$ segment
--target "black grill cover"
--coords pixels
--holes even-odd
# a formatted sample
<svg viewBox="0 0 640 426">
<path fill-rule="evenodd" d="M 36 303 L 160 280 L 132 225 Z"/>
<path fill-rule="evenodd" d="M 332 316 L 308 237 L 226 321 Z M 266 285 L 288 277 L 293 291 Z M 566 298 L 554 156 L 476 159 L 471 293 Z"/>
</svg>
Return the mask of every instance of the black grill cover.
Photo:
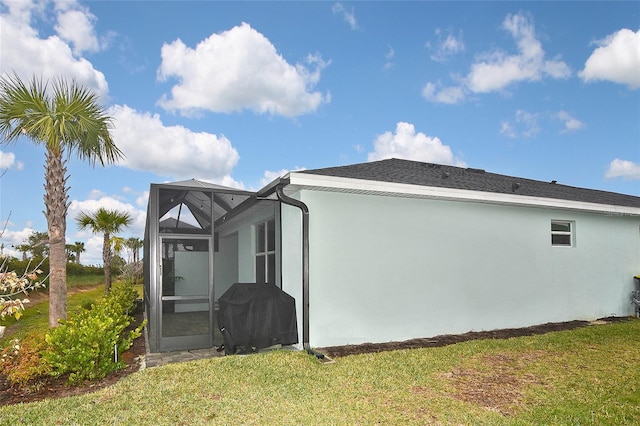
<svg viewBox="0 0 640 426">
<path fill-rule="evenodd" d="M 224 339 L 225 354 L 248 353 L 278 344 L 287 345 L 298 343 L 298 336 L 295 303 L 295 299 L 274 285 L 270 284 L 242 283 L 234 283 L 219 299 L 218 324 Z"/>
</svg>

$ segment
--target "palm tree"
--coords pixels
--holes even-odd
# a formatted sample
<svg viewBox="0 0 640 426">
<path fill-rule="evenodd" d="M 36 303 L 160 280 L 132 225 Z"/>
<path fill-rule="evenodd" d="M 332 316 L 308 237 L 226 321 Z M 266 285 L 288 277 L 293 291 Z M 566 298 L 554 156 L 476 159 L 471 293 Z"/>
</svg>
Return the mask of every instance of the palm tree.
<svg viewBox="0 0 640 426">
<path fill-rule="evenodd" d="M 132 253 L 132 262 L 135 263 L 139 260 L 139 251 L 143 246 L 143 242 L 140 238 L 134 237 L 132 237 L 128 239 L 127 240 L 125 244 L 131 251 Z"/>
<path fill-rule="evenodd" d="M 85 243 L 83 242 L 75 242 L 72 246 L 72 252 L 75 253 L 75 259 L 76 263 L 80 264 L 80 254 L 85 251 Z"/>
<path fill-rule="evenodd" d="M 67 259 L 67 261 L 71 263 L 75 263 L 76 259 L 75 253 L 73 251 L 74 246 L 70 244 L 66 244 L 65 247 Z"/>
<path fill-rule="evenodd" d="M 132 220 L 129 214 L 115 210 L 108 210 L 102 207 L 90 215 L 82 211 L 76 218 L 77 225 L 80 230 L 89 228 L 94 233 L 103 233 L 103 261 L 105 288 L 105 293 L 109 293 L 111 285 L 111 235 L 117 233 L 130 224 Z"/>
<path fill-rule="evenodd" d="M 116 236 L 114 236 L 110 238 L 110 245 L 113 249 L 112 255 L 119 256 L 126 244 L 126 240 L 122 237 Z"/>
<path fill-rule="evenodd" d="M 51 86 L 35 77 L 27 85 L 15 74 L 11 76 L 3 75 L 0 80 L 0 143 L 10 143 L 26 137 L 34 143 L 45 147 L 45 190 L 44 199 L 50 255 L 50 287 L 49 326 L 56 327 L 59 319 L 65 319 L 67 314 L 66 259 L 65 243 L 66 233 L 66 218 L 68 207 L 68 196 L 66 160 L 71 154 L 94 165 L 98 162 L 102 165 L 114 162 L 123 155 L 113 141 L 109 131 L 112 126 L 111 119 L 100 105 L 96 94 L 74 81 L 69 82 L 61 78 L 55 79 Z"/>
</svg>

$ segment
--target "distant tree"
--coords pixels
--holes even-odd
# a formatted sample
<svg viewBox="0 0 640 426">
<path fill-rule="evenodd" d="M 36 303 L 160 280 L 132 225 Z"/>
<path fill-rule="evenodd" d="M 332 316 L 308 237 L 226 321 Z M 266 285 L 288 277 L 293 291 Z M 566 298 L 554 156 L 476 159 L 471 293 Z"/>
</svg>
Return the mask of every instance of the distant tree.
<svg viewBox="0 0 640 426">
<path fill-rule="evenodd" d="M 143 246 L 143 242 L 140 238 L 134 237 L 132 237 L 128 239 L 127 238 L 126 245 L 131 251 L 132 255 L 132 262 L 135 263 L 139 261 L 139 251 Z"/>
<path fill-rule="evenodd" d="M 66 244 L 65 247 L 67 257 L 67 261 L 71 263 L 75 263 L 76 258 L 75 255 L 72 250 L 73 250 L 73 245 L 69 244 Z"/>
<path fill-rule="evenodd" d="M 28 238 L 29 251 L 31 252 L 32 257 L 37 258 L 42 258 L 46 257 L 49 253 L 49 240 L 47 232 L 33 231 L 31 235 Z"/>
<path fill-rule="evenodd" d="M 129 214 L 115 210 L 108 210 L 104 208 L 100 208 L 92 214 L 82 212 L 75 218 L 79 229 L 89 229 L 94 233 L 103 233 L 103 262 L 105 286 L 105 293 L 109 293 L 111 285 L 111 235 L 120 232 L 123 228 L 128 226 L 131 222 L 131 218 Z"/>
<path fill-rule="evenodd" d="M 77 242 L 77 241 L 72 245 L 71 246 L 71 251 L 74 253 L 75 257 L 75 263 L 81 264 L 80 263 L 80 255 L 81 253 L 86 251 L 85 248 L 85 243 L 83 242 Z"/>
<path fill-rule="evenodd" d="M 15 75 L 0 77 L 0 144 L 11 143 L 26 138 L 38 145 L 44 145 L 46 154 L 44 203 L 50 254 L 49 326 L 56 327 L 59 319 L 65 319 L 67 314 L 66 257 L 65 245 L 66 233 L 66 219 L 68 208 L 68 196 L 66 160 L 73 154 L 93 165 L 111 163 L 123 156 L 110 135 L 111 119 L 100 105 L 96 94 L 74 81 L 69 82 L 61 78 L 54 80 L 52 86 L 35 77 L 27 84 Z"/>
<path fill-rule="evenodd" d="M 15 246 L 16 249 L 22 253 L 22 260 L 25 261 L 27 260 L 27 255 L 31 250 L 31 246 L 28 244 L 21 244 L 17 246 Z"/>
</svg>

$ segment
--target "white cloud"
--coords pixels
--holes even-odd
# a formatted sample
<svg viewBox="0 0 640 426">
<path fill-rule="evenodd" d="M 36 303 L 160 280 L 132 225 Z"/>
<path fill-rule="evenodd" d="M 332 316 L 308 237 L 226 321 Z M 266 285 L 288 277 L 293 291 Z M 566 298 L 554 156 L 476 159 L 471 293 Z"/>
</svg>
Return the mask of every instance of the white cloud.
<svg viewBox="0 0 640 426">
<path fill-rule="evenodd" d="M 112 132 L 114 139 L 126 157 L 118 164 L 132 169 L 152 172 L 158 175 L 180 179 L 197 178 L 227 186 L 242 187 L 241 183 L 234 181 L 230 173 L 239 160 L 239 154 L 226 137 L 204 132 L 194 132 L 182 126 L 165 126 L 158 115 L 139 112 L 127 106 L 112 106 L 108 112 L 115 120 L 115 127 Z"/>
<path fill-rule="evenodd" d="M 623 160 L 617 158 L 612 160 L 610 164 L 608 169 L 605 174 L 605 178 L 610 179 L 618 178 L 622 178 L 625 180 L 640 180 L 640 164 L 632 162 L 633 161 Z"/>
<path fill-rule="evenodd" d="M 545 76 L 556 78 L 567 78 L 572 74 L 566 63 L 554 60 L 545 60 L 545 54 L 540 42 L 536 37 L 533 22 L 524 15 L 518 14 L 516 15 L 507 15 L 503 23 L 503 28 L 511 34 L 518 46 L 518 54 L 511 55 L 499 50 L 487 54 L 479 61 L 472 65 L 471 71 L 467 76 L 467 86 L 473 93 L 486 93 L 503 89 L 511 84 L 523 81 L 539 81 Z"/>
<path fill-rule="evenodd" d="M 393 59 L 395 56 L 395 50 L 391 47 L 393 46 L 388 46 L 388 49 L 386 54 L 385 55 L 385 62 L 383 68 L 386 69 L 384 70 L 393 68 L 395 65 L 394 61 L 393 63 Z"/>
<path fill-rule="evenodd" d="M 143 193 L 139 195 L 136 199 L 136 205 L 138 206 L 146 209 L 146 208 L 148 204 L 149 195 L 149 191 L 143 191 Z"/>
<path fill-rule="evenodd" d="M 626 85 L 631 89 L 636 89 L 640 88 L 640 30 L 634 32 L 628 29 L 622 29 L 617 32 L 596 43 L 600 46 L 595 49 L 587 60 L 584 68 L 579 74 L 583 81 L 588 82 L 599 81 L 604 80 Z"/>
<path fill-rule="evenodd" d="M 344 21 L 348 23 L 351 29 L 354 30 L 358 29 L 358 24 L 355 15 L 353 6 L 349 11 L 342 3 L 338 2 L 332 6 L 332 11 L 335 15 L 339 15 L 343 17 Z"/>
<path fill-rule="evenodd" d="M 388 46 L 388 50 L 386 54 L 385 53 L 385 58 L 388 62 L 389 61 L 393 59 L 395 55 L 395 50 L 391 47 L 393 46 Z"/>
<path fill-rule="evenodd" d="M 163 45 L 161 50 L 162 62 L 158 70 L 158 79 L 165 81 L 175 77 L 179 82 L 172 87 L 170 96 L 164 95 L 158 103 L 167 110 L 178 110 L 185 115 L 194 114 L 200 111 L 230 112 L 248 109 L 256 112 L 291 117 L 315 111 L 327 98 L 313 89 L 319 80 L 322 69 L 329 65 L 318 55 L 308 55 L 305 64 L 292 65 L 286 62 L 267 38 L 248 24 L 244 23 L 227 31 L 212 35 L 198 44 L 194 49 L 187 46 L 179 39 Z"/>
<path fill-rule="evenodd" d="M 45 9 L 48 2 L 32 2 L 2 2 L 5 7 L 0 15 L 0 38 L 2 42 L 2 60 L 0 64 L 0 72 L 9 73 L 16 73 L 24 80 L 31 80 L 35 69 L 43 79 L 48 80 L 54 77 L 61 76 L 73 77 L 80 83 L 93 90 L 101 97 L 106 96 L 108 89 L 107 81 L 103 73 L 95 69 L 91 63 L 84 58 L 76 57 L 68 44 L 59 35 L 52 35 L 46 38 L 41 38 L 37 30 L 31 26 L 32 20 L 41 19 L 43 23 L 47 21 Z M 67 24 L 59 24 L 60 29 L 67 28 Z M 76 44 L 76 50 L 80 47 Z"/>
<path fill-rule="evenodd" d="M 438 62 L 445 62 L 451 57 L 458 53 L 463 52 L 465 48 L 462 31 L 459 32 L 457 36 L 449 32 L 444 37 L 441 29 L 436 29 L 435 33 L 438 38 L 433 48 L 430 42 L 427 43 L 427 47 L 431 48 L 433 52 L 430 56 L 431 59 Z"/>
<path fill-rule="evenodd" d="M 0 237 L 0 244 L 4 244 L 4 253 L 9 256 L 20 258 L 22 257 L 22 252 L 18 251 L 16 247 L 26 242 L 35 230 L 29 227 L 26 227 L 20 230 L 14 231 L 6 228 Z M 4 226 L 4 222 L 2 225 Z"/>
<path fill-rule="evenodd" d="M 22 170 L 24 166 L 23 162 L 16 161 L 15 154 L 10 152 L 4 152 L 0 150 L 0 173 L 7 169 L 13 168 L 17 170 Z"/>
<path fill-rule="evenodd" d="M 465 166 L 464 162 L 454 157 L 450 147 L 443 144 L 441 140 L 437 137 L 431 137 L 421 132 L 416 133 L 414 125 L 406 122 L 398 122 L 396 126 L 395 132 L 388 131 L 378 136 L 374 142 L 374 152 L 368 153 L 368 161 L 374 161 L 391 158 L 396 158 L 427 162 L 431 162 L 441 164 L 451 164 L 461 166 Z"/>
<path fill-rule="evenodd" d="M 568 65 L 563 61 L 545 59 L 545 53 L 539 40 L 536 38 L 534 24 L 529 18 L 522 14 L 512 15 L 508 14 L 503 22 L 502 28 L 510 33 L 517 45 L 517 54 L 511 54 L 499 49 L 482 54 L 478 58 L 471 66 L 469 73 L 461 80 L 462 86 L 455 87 L 455 97 L 446 91 L 451 91 L 451 87 L 440 88 L 428 82 L 423 90 L 423 94 L 429 101 L 445 103 L 456 103 L 463 100 L 467 93 L 487 93 L 504 90 L 509 86 L 524 81 L 538 81 L 546 77 L 553 78 L 567 78 L 571 76 L 571 71 Z"/>
<path fill-rule="evenodd" d="M 267 185 L 276 179 L 281 177 L 289 173 L 289 169 L 282 169 L 278 171 L 265 171 L 263 176 L 261 180 L 260 181 L 260 187 L 263 187 Z"/>
<path fill-rule="evenodd" d="M 514 139 L 518 137 L 517 133 L 514 129 L 511 123 L 507 121 L 503 121 L 501 124 L 500 129 L 500 134 L 502 134 L 506 136 L 507 137 Z"/>
<path fill-rule="evenodd" d="M 565 111 L 560 111 L 553 116 L 560 120 L 564 123 L 564 127 L 560 133 L 568 133 L 576 131 L 582 129 L 585 124 Z"/>
<path fill-rule="evenodd" d="M 292 172 L 299 171 L 307 169 L 303 167 L 296 167 L 292 170 L 286 169 L 282 169 L 278 171 L 268 171 L 270 170 L 265 171 L 263 176 L 259 183 L 261 188 L 267 185 L 276 179 L 286 175 L 287 173 Z"/>
<path fill-rule="evenodd" d="M 102 191 L 98 189 L 92 189 L 87 196 L 88 199 L 92 199 L 93 200 L 101 198 L 105 196 L 106 194 Z"/>
<path fill-rule="evenodd" d="M 62 39 L 73 45 L 73 53 L 77 56 L 81 56 L 83 52 L 95 52 L 101 49 L 94 28 L 94 23 L 97 18 L 86 9 L 70 2 L 60 2 L 56 4 L 58 11 L 57 18 L 58 22 L 55 26 L 55 30 Z"/>
<path fill-rule="evenodd" d="M 466 94 L 464 87 L 460 86 L 456 86 L 442 87 L 439 82 L 438 84 L 429 82 L 423 87 L 422 95 L 428 100 L 439 103 L 452 104 L 457 104 L 465 98 Z"/>
<path fill-rule="evenodd" d="M 503 121 L 501 124 L 500 133 L 510 138 L 527 137 L 535 136 L 540 130 L 538 123 L 538 114 L 529 112 L 522 110 L 517 110 L 514 123 L 507 121 Z"/>
</svg>

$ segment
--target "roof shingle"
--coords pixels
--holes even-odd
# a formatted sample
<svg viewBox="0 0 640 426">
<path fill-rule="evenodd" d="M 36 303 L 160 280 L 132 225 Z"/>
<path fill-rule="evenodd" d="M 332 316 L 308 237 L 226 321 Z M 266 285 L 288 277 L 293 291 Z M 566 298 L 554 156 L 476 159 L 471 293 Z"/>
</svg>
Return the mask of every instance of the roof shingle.
<svg viewBox="0 0 640 426">
<path fill-rule="evenodd" d="M 300 173 L 404 184 L 457 189 L 506 194 L 516 194 L 527 196 L 630 207 L 640 207 L 640 197 L 598 190 L 575 187 L 559 184 L 554 181 L 548 182 L 490 173 L 480 169 L 467 168 L 397 159 L 389 159 L 372 162 L 362 163 L 352 165 L 299 171 Z"/>
</svg>

